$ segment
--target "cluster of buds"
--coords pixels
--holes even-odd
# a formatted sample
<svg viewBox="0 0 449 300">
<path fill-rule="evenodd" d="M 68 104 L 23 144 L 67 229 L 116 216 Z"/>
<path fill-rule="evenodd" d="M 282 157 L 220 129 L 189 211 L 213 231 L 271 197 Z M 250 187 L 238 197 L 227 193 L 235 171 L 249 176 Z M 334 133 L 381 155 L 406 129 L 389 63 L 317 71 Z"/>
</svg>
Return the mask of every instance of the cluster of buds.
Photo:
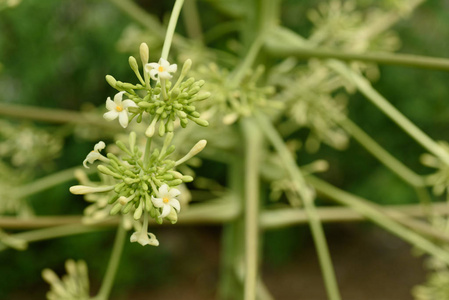
<svg viewBox="0 0 449 300">
<path fill-rule="evenodd" d="M 161 137 L 167 132 L 173 132 L 175 125 L 175 121 L 179 120 L 181 126 L 185 128 L 190 120 L 204 127 L 208 126 L 208 122 L 200 117 L 200 113 L 196 111 L 195 102 L 204 100 L 208 98 L 211 94 L 206 92 L 200 93 L 201 88 L 204 84 L 203 80 L 196 81 L 193 77 L 184 80 L 192 64 L 190 59 L 186 60 L 184 64 L 180 75 L 174 84 L 169 80 L 173 78 L 171 74 L 177 71 L 177 64 L 171 64 L 162 57 L 158 63 L 148 63 L 148 46 L 143 42 L 140 47 L 140 54 L 143 67 L 143 76 L 141 75 L 137 61 L 132 55 L 129 59 L 129 63 L 140 83 L 134 84 L 118 81 L 110 75 L 106 75 L 107 82 L 114 88 L 120 92 L 115 95 L 113 102 L 109 97 L 105 107 L 110 111 L 104 114 L 105 119 L 112 120 L 118 118 L 120 123 L 124 128 L 128 126 L 129 120 L 135 119 L 140 124 L 146 114 L 150 115 L 150 124 L 145 132 L 148 137 L 153 137 L 159 121 L 158 132 Z M 125 95 L 128 99 L 122 100 Z M 155 82 L 152 87 L 151 80 Z"/>
<path fill-rule="evenodd" d="M 86 220 L 96 222 L 109 216 L 120 214 L 132 220 L 136 230 L 131 236 L 131 242 L 137 242 L 143 245 L 158 245 L 159 243 L 154 234 L 148 232 L 148 221 L 151 216 L 160 225 L 164 219 L 176 224 L 181 207 L 178 197 L 182 193 L 176 188 L 181 184 L 193 181 L 193 177 L 181 173 L 175 168 L 201 152 L 206 145 L 206 140 L 199 140 L 185 156 L 178 160 L 170 159 L 176 148 L 172 143 L 175 121 L 179 120 L 180 126 L 185 127 L 189 119 L 202 126 L 208 126 L 207 121 L 203 120 L 193 104 L 197 101 L 204 100 L 209 97 L 209 93 L 199 93 L 204 81 L 197 81 L 193 78 L 184 79 L 191 65 L 190 59 L 185 62 L 180 75 L 173 86 L 170 80 L 173 73 L 177 71 L 177 66 L 162 58 L 156 63 L 148 63 L 148 46 L 144 43 L 139 47 L 143 69 L 143 77 L 140 73 L 136 59 L 131 56 L 128 60 L 140 83 L 134 85 L 118 81 L 108 74 L 106 78 L 109 84 L 119 91 L 114 97 L 106 100 L 107 111 L 103 117 L 108 120 L 118 119 L 121 126 L 125 128 L 134 117 L 140 123 L 146 113 L 150 115 L 149 125 L 146 131 L 147 141 L 145 149 L 141 149 L 137 143 L 137 135 L 134 131 L 129 134 L 128 145 L 119 140 L 115 143 L 122 152 L 120 156 L 112 153 L 101 154 L 107 145 L 102 141 L 98 142 L 82 163 L 86 168 L 96 161 L 102 162 L 97 167 L 102 180 L 100 184 L 91 182 L 84 173 L 78 171 L 77 176 L 81 184 L 70 187 L 71 194 L 85 195 L 86 200 L 93 203 L 85 209 Z M 162 147 L 155 146 L 152 142 L 156 126 L 159 121 L 158 134 L 165 138 Z"/>
<path fill-rule="evenodd" d="M 43 279 L 50 284 L 50 290 L 46 295 L 48 300 L 75 299 L 84 299 L 86 300 L 91 299 L 89 293 L 89 284 L 87 264 L 81 260 L 77 262 L 71 259 L 66 261 L 65 266 L 67 273 L 60 279 L 55 272 L 50 269 L 44 269 L 42 272 Z"/>
<path fill-rule="evenodd" d="M 219 68 L 216 64 L 210 64 L 207 66 L 202 66 L 196 71 L 200 76 L 207 79 L 206 88 L 212 92 L 213 101 L 207 101 L 210 103 L 204 105 L 204 109 L 209 118 L 215 115 L 221 117 L 224 124 L 229 125 L 237 121 L 240 117 L 249 116 L 253 112 L 257 110 L 265 110 L 270 111 L 282 108 L 282 102 L 270 100 L 270 97 L 274 94 L 275 90 L 273 86 L 259 86 L 257 83 L 264 72 L 264 67 L 260 66 L 254 71 L 246 73 L 240 84 L 237 86 L 230 84 L 229 78 L 233 78 L 228 70 Z"/>
<path fill-rule="evenodd" d="M 112 184 L 99 186 L 83 185 L 75 185 L 70 188 L 71 193 L 89 196 L 95 193 L 106 194 L 106 197 L 94 197 L 97 201 L 85 211 L 91 214 L 95 213 L 96 218 L 105 217 L 107 210 L 110 215 L 123 214 L 132 214 L 135 221 L 143 219 L 144 225 L 142 230 L 147 230 L 148 215 L 159 223 L 162 223 L 164 218 L 173 223 L 177 223 L 177 215 L 181 208 L 177 197 L 180 193 L 176 187 L 183 183 L 190 182 L 194 179 L 175 170 L 175 168 L 200 152 L 206 145 L 206 141 L 201 139 L 185 156 L 178 160 L 171 160 L 170 156 L 175 150 L 175 146 L 171 144 L 173 133 L 167 133 L 161 149 L 156 148 L 145 158 L 142 152 L 136 144 L 136 132 L 131 132 L 129 136 L 129 142 L 127 147 L 121 140 L 116 142 L 117 146 L 123 151 L 122 159 L 109 152 L 105 157 L 100 152 L 106 145 L 101 141 L 95 145 L 95 149 L 89 154 L 84 162 L 94 163 L 97 159 L 104 163 L 97 166 L 98 170 L 103 174 L 107 176 Z M 149 234 L 151 242 L 144 244 L 156 244 L 155 235 Z M 131 241 L 139 241 L 131 236 Z"/>
</svg>

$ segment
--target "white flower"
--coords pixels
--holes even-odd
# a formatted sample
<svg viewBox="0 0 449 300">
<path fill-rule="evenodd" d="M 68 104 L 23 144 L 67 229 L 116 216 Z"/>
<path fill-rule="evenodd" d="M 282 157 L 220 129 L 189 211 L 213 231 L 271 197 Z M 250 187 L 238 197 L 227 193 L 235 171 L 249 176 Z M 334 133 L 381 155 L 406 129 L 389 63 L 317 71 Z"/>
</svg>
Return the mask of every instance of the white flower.
<svg viewBox="0 0 449 300">
<path fill-rule="evenodd" d="M 108 163 L 109 159 L 100 154 L 100 151 L 104 149 L 105 147 L 105 143 L 102 141 L 100 141 L 94 146 L 94 150 L 93 150 L 88 154 L 86 158 L 83 162 L 83 164 L 85 168 L 90 168 L 87 166 L 87 162 L 91 163 L 91 164 L 95 161 L 99 159 Z"/>
<path fill-rule="evenodd" d="M 168 185 L 167 184 L 163 184 L 159 189 L 157 193 L 158 198 L 154 198 L 152 195 L 152 201 L 155 207 L 161 208 L 162 206 L 162 212 L 159 218 L 163 218 L 169 215 L 172 206 L 178 213 L 180 210 L 180 203 L 175 197 L 181 194 L 179 190 L 175 188 L 169 189 Z"/>
<path fill-rule="evenodd" d="M 109 121 L 116 119 L 118 116 L 120 125 L 124 128 L 126 128 L 128 124 L 128 107 L 137 107 L 134 101 L 129 99 L 125 100 L 122 100 L 124 92 L 123 91 L 118 93 L 114 96 L 114 100 L 113 102 L 109 96 L 106 102 L 106 107 L 109 111 L 102 116 Z"/>
<path fill-rule="evenodd" d="M 130 240 L 132 242 L 137 242 L 141 244 L 143 246 L 147 245 L 158 246 L 159 242 L 154 234 L 148 232 L 148 216 L 146 212 L 144 215 L 144 221 L 140 230 L 135 232 L 131 235 Z"/>
<path fill-rule="evenodd" d="M 145 65 L 145 70 L 150 73 L 149 74 L 151 78 L 155 80 L 160 79 L 169 79 L 173 76 L 169 74 L 177 71 L 177 65 L 175 64 L 171 64 L 166 60 L 162 58 L 161 58 L 158 63 L 149 63 Z"/>
<path fill-rule="evenodd" d="M 147 230 L 142 228 L 142 230 L 140 231 L 135 232 L 131 235 L 130 240 L 132 242 L 137 242 L 143 246 L 148 245 L 154 246 L 158 246 L 159 242 L 156 237 L 153 233 L 148 233 Z"/>
</svg>

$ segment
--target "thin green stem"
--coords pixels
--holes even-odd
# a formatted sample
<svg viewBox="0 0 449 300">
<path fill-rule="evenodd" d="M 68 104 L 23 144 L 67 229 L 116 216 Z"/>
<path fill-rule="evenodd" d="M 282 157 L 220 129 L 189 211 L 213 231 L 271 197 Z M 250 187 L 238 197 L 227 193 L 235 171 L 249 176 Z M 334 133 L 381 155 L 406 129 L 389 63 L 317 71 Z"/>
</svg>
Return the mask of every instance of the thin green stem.
<svg viewBox="0 0 449 300">
<path fill-rule="evenodd" d="M 68 225 L 58 226 L 55 227 L 33 230 L 12 235 L 10 236 L 19 240 L 23 240 L 28 243 L 32 242 L 45 240 L 73 235 L 84 233 L 92 232 L 104 229 L 104 228 L 93 226 L 88 226 L 81 224 L 72 224 Z M 7 247 L 1 244 L 0 245 L 0 251 L 5 249 Z"/>
<path fill-rule="evenodd" d="M 288 57 L 293 56 L 299 58 L 337 59 L 343 61 L 360 61 L 383 64 L 422 68 L 449 71 L 449 59 L 405 54 L 391 53 L 356 53 L 344 52 L 314 48 L 298 47 L 282 44 L 273 44 L 269 44 L 268 51 L 278 56 L 283 56 Z"/>
<path fill-rule="evenodd" d="M 245 236 L 245 269 L 244 300 L 255 300 L 256 298 L 258 268 L 259 224 L 258 218 L 259 216 L 259 168 L 260 160 L 261 138 L 260 132 L 255 125 L 254 120 L 246 118 L 242 120 L 242 129 L 246 144 L 245 151 Z"/>
<path fill-rule="evenodd" d="M 446 251 L 420 235 L 396 222 L 391 219 L 376 208 L 376 206 L 359 197 L 352 195 L 329 184 L 315 177 L 309 176 L 307 178 L 307 182 L 313 185 L 319 193 L 344 205 L 350 207 L 381 227 L 392 233 L 427 253 L 436 257 L 446 263 L 449 263 L 449 252 Z"/>
<path fill-rule="evenodd" d="M 262 131 L 278 153 L 282 161 L 287 172 L 292 179 L 299 197 L 302 199 L 305 211 L 306 211 L 313 238 L 315 243 L 327 293 L 329 299 L 333 300 L 337 300 L 341 299 L 329 251 L 322 226 L 312 199 L 307 187 L 304 179 L 287 147 L 279 134 L 267 118 L 260 114 L 255 114 L 257 122 L 259 125 Z"/>
<path fill-rule="evenodd" d="M 161 58 L 165 59 L 167 60 L 171 45 L 176 26 L 179 16 L 181 10 L 184 2 L 184 0 L 176 0 L 170 19 L 167 30 L 162 50 Z"/>
<path fill-rule="evenodd" d="M 68 123 L 97 126 L 101 128 L 107 128 L 108 130 L 121 128 L 120 126 L 114 123 L 104 122 L 104 119 L 96 114 L 92 113 L 86 113 L 74 111 L 58 109 L 54 109 L 31 106 L 2 103 L 2 108 L 0 111 L 0 115 L 22 119 L 26 119 L 46 122 L 51 123 L 63 124 Z"/>
<path fill-rule="evenodd" d="M 124 245 L 126 235 L 126 231 L 121 221 L 118 227 L 111 255 L 106 272 L 105 276 L 98 294 L 95 298 L 95 300 L 107 300 L 109 297 L 117 271 L 119 264 Z"/>
<path fill-rule="evenodd" d="M 393 172 L 409 184 L 414 187 L 421 187 L 425 185 L 423 178 L 414 172 L 397 159 L 383 148 L 374 140 L 360 128 L 348 118 L 340 119 L 335 121 L 369 152 L 382 163 Z"/>
<path fill-rule="evenodd" d="M 329 60 L 328 65 L 334 70 L 346 78 L 355 85 L 362 94 L 375 105 L 414 139 L 426 149 L 441 159 L 447 164 L 449 165 L 449 154 L 443 149 L 433 140 L 414 124 L 409 120 L 372 87 L 369 81 L 360 75 L 354 72 L 341 62 L 334 60 Z"/>
<path fill-rule="evenodd" d="M 74 174 L 75 170 L 80 169 L 80 167 L 75 167 L 60 171 L 52 174 L 35 180 L 32 182 L 22 186 L 18 188 L 14 191 L 14 195 L 19 198 L 26 197 L 40 192 L 60 184 L 74 179 Z M 96 170 L 92 169 L 87 172 L 92 173 Z"/>
<path fill-rule="evenodd" d="M 152 137 L 147 137 L 144 153 L 144 159 L 143 157 L 144 166 L 146 167 L 151 154 L 151 149 Z"/>
</svg>

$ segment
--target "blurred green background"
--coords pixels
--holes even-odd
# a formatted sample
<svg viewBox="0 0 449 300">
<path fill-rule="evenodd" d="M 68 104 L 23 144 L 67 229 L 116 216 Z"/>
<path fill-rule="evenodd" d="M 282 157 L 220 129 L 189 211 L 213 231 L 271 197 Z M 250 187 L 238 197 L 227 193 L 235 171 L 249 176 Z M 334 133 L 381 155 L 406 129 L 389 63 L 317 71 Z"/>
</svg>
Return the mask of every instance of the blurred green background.
<svg viewBox="0 0 449 300">
<path fill-rule="evenodd" d="M 133 76 L 126 62 L 130 53 L 120 51 L 118 43 L 124 31 L 133 21 L 109 1 L 59 0 L 34 1 L 24 0 L 18 6 L 0 10 L 0 102 L 72 110 L 82 110 L 94 106 L 103 107 L 105 99 L 114 93 L 104 79 L 107 73 L 125 81 Z M 158 235 L 166 236 L 166 243 L 155 249 L 127 243 L 112 299 L 147 299 L 150 292 L 153 299 L 172 299 L 183 292 L 184 299 L 211 299 L 216 291 L 216 284 L 218 276 L 220 227 L 158 228 Z M 62 274 L 65 259 L 85 259 L 89 266 L 93 291 L 98 287 L 108 259 L 114 231 L 107 231 L 30 244 L 29 251 L 17 252 L 10 249 L 0 253 L 0 299 L 42 299 L 47 287 L 40 275 L 42 268 L 51 268 Z M 427 133 L 436 140 L 447 140 L 449 129 L 448 86 L 449 76 L 447 72 L 391 66 L 380 66 L 381 78 L 373 85 L 395 106 Z M 298 163 L 303 164 L 316 159 L 327 159 L 332 167 L 323 177 L 342 188 L 381 204 L 401 204 L 418 202 L 412 189 L 379 163 L 353 141 L 346 151 L 340 152 L 324 145 L 318 153 L 301 155 Z M 398 23 L 394 28 L 403 41 L 399 52 L 448 58 L 449 48 L 449 1 L 428 1 L 417 9 L 411 17 Z M 322 289 L 316 264 L 308 268 L 303 257 L 315 257 L 307 226 L 297 226 L 288 229 L 272 231 L 265 234 L 265 275 L 272 290 L 282 286 L 269 280 L 305 279 L 293 277 L 294 271 L 287 268 L 292 262 L 299 262 L 313 279 L 317 289 Z M 359 94 L 350 97 L 349 116 L 361 127 L 388 150 L 411 168 L 422 174 L 430 171 L 419 163 L 419 155 L 425 151 Z M 409 255 L 407 246 L 370 226 L 327 225 L 331 248 L 342 255 L 336 257 L 337 275 L 340 257 L 345 257 L 357 245 L 376 256 L 383 249 L 365 235 L 383 240 Z M 31 204 L 38 214 L 81 214 L 85 204 L 81 199 L 67 193 L 71 182 L 32 197 Z M 316 1 L 283 0 L 282 23 L 307 37 L 311 25 L 306 18 L 307 9 L 316 5 Z M 63 154 L 54 159 L 53 171 L 79 165 L 94 143 L 65 134 Z M 223 12 L 216 11 L 208 1 L 198 1 L 204 29 L 209 27 L 230 17 Z M 160 20 L 165 22 L 175 1 L 137 1 Z M 58 126 L 37 122 L 36 125 L 51 132 L 65 132 Z M 36 178 L 48 174 L 51 170 L 41 168 L 36 170 Z M 419 271 L 420 262 L 404 262 L 404 266 L 412 264 Z M 288 295 L 280 294 L 284 289 L 278 288 L 279 299 L 289 299 Z M 222 41 L 216 41 L 213 47 L 226 47 Z M 177 29 L 182 34 L 184 30 L 182 18 Z M 321 299 L 322 293 L 304 299 Z M 421 274 L 409 280 L 424 280 Z M 347 283 L 348 292 L 357 288 Z M 409 289 L 410 281 L 402 289 Z"/>
</svg>

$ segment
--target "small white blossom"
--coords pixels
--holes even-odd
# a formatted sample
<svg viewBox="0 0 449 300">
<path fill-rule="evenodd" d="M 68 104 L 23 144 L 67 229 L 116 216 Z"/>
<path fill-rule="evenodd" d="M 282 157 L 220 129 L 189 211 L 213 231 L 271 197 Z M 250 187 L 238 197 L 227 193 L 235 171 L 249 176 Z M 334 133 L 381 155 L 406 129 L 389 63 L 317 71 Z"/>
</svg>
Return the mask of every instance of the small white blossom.
<svg viewBox="0 0 449 300">
<path fill-rule="evenodd" d="M 99 141 L 94 147 L 94 150 L 93 150 L 88 154 L 86 158 L 83 162 L 83 164 L 85 168 L 90 168 L 87 166 L 87 162 L 91 163 L 91 164 L 95 161 L 99 159 L 106 162 L 109 161 L 107 158 L 100 154 L 100 151 L 104 149 L 106 145 L 105 144 L 103 141 Z"/>
<path fill-rule="evenodd" d="M 122 100 L 124 92 L 119 92 L 114 96 L 114 100 L 113 102 L 109 96 L 106 102 L 106 107 L 109 111 L 102 116 L 109 121 L 116 119 L 118 116 L 120 125 L 124 128 L 126 128 L 128 124 L 129 120 L 128 113 L 128 107 L 137 107 L 136 103 L 130 99 Z"/>
<path fill-rule="evenodd" d="M 169 215 L 172 206 L 178 213 L 180 210 L 180 202 L 174 197 L 176 197 L 181 194 L 179 190 L 175 188 L 171 188 L 170 190 L 167 184 L 163 184 L 159 189 L 157 193 L 158 198 L 156 198 L 152 196 L 152 201 L 155 207 L 162 208 L 162 212 L 159 218 L 163 218 Z"/>
<path fill-rule="evenodd" d="M 158 246 L 159 242 L 154 234 L 148 232 L 148 215 L 146 212 L 144 215 L 144 221 L 140 230 L 136 231 L 131 235 L 130 240 L 132 242 L 137 242 L 143 246 L 147 245 Z"/>
<path fill-rule="evenodd" d="M 149 63 L 145 65 L 145 69 L 149 74 L 151 78 L 155 80 L 160 79 L 169 79 L 173 76 L 169 74 L 177 71 L 177 65 L 175 64 L 171 64 L 166 60 L 162 58 L 161 58 L 158 63 Z"/>
<path fill-rule="evenodd" d="M 154 246 L 158 246 L 159 242 L 156 237 L 153 233 L 148 233 L 146 229 L 142 228 L 142 230 L 140 231 L 135 232 L 131 235 L 130 240 L 132 242 L 137 242 L 143 246 L 148 245 Z"/>
</svg>

